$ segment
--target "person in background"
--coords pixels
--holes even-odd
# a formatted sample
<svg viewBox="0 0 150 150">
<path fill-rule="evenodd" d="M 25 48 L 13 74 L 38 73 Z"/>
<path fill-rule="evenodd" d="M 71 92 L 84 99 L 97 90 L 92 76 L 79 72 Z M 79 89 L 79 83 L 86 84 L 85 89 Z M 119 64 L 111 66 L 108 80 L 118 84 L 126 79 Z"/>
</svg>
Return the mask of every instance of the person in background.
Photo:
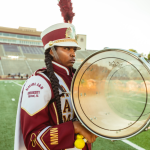
<svg viewBox="0 0 150 150">
<path fill-rule="evenodd" d="M 28 79 L 28 74 L 26 74 L 26 79 Z"/>
<path fill-rule="evenodd" d="M 19 71 L 18 76 L 20 79 L 20 73 Z"/>
</svg>

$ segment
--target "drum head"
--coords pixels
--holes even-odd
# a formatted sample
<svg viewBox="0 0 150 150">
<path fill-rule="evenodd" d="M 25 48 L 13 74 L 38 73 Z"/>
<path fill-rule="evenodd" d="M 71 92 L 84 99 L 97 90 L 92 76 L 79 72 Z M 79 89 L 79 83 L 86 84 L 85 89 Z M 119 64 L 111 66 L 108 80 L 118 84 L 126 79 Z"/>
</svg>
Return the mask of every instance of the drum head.
<svg viewBox="0 0 150 150">
<path fill-rule="evenodd" d="M 72 103 L 76 114 L 79 119 L 84 126 L 89 130 L 95 134 L 99 136 L 103 137 L 107 139 L 113 139 L 118 140 L 131 137 L 137 134 L 141 131 L 147 126 L 149 122 L 150 108 L 150 100 L 149 96 L 150 90 L 150 74 L 149 65 L 144 58 L 140 57 L 136 54 L 125 50 L 115 49 L 107 49 L 95 53 L 90 56 L 84 61 L 76 72 L 73 79 L 71 89 L 72 99 Z"/>
</svg>

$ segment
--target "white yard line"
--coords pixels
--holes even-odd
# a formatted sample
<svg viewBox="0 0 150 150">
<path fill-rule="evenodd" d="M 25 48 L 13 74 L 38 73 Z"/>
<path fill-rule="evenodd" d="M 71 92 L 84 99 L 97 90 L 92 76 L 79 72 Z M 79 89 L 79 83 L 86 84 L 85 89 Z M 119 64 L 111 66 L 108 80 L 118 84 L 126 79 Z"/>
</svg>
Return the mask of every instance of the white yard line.
<svg viewBox="0 0 150 150">
<path fill-rule="evenodd" d="M 4 75 L 3 66 L 2 68 L 1 59 L 0 61 L 0 66 L 2 73 L 2 75 Z"/>
<path fill-rule="evenodd" d="M 127 101 L 133 101 L 139 103 L 144 103 L 145 105 L 146 102 L 137 101 L 129 99 L 125 99 L 127 100 L 123 100 L 125 101 L 129 100 Z M 149 104 L 150 104 L 150 103 L 146 103 Z"/>
<path fill-rule="evenodd" d="M 123 142 L 129 145 L 138 150 L 144 150 L 146 149 L 142 148 L 139 146 L 127 140 L 122 140 Z"/>
<path fill-rule="evenodd" d="M 24 85 L 19 84 L 15 82 L 11 81 L 12 82 L 22 87 Z"/>
<path fill-rule="evenodd" d="M 127 101 L 132 101 L 140 103 L 144 103 L 145 105 L 146 102 L 137 101 L 130 99 L 123 99 L 122 97 L 122 100 Z M 150 103 L 146 103 L 149 104 L 150 104 Z"/>
<path fill-rule="evenodd" d="M 133 101 L 139 103 L 144 103 L 145 105 L 145 102 L 132 100 L 133 99 L 128 99 L 121 97 L 117 97 L 119 100 L 119 98 L 125 101 Z M 150 104 L 150 103 L 146 103 L 149 104 Z"/>
</svg>

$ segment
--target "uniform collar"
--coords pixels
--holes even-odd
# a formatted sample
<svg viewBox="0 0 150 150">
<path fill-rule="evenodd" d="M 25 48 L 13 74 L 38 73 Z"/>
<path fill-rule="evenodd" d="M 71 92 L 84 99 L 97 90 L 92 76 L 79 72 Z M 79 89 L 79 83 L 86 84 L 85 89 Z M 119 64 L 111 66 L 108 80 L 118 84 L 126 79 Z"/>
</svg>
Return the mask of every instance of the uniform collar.
<svg viewBox="0 0 150 150">
<path fill-rule="evenodd" d="M 72 69 L 69 69 L 69 68 L 62 65 L 54 61 L 52 61 L 54 72 L 59 73 L 59 72 L 69 75 L 67 76 L 71 75 L 72 77 L 73 72 L 72 74 Z"/>
<path fill-rule="evenodd" d="M 71 69 L 60 64 L 54 61 L 52 61 L 53 68 L 54 72 L 58 73 L 59 74 L 65 74 L 69 76 L 73 77 L 73 74 L 72 69 Z M 40 69 L 33 73 L 31 76 L 38 75 L 36 74 L 41 73 L 45 71 L 46 70 L 46 66 L 45 68 Z"/>
</svg>

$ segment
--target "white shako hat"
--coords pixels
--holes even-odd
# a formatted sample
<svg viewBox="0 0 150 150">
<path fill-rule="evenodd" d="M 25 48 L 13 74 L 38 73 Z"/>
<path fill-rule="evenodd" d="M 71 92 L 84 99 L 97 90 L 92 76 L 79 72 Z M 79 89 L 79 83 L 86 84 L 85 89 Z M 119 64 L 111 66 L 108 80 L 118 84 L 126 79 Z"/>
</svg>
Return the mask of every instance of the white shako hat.
<svg viewBox="0 0 150 150">
<path fill-rule="evenodd" d="M 41 33 L 41 37 L 44 47 L 45 50 L 47 50 L 47 49 L 52 47 L 53 46 L 64 46 L 73 47 L 77 47 L 77 50 L 80 50 L 81 49 L 76 40 L 75 28 L 72 24 L 68 23 L 61 23 L 53 25 L 46 29 Z"/>
</svg>

